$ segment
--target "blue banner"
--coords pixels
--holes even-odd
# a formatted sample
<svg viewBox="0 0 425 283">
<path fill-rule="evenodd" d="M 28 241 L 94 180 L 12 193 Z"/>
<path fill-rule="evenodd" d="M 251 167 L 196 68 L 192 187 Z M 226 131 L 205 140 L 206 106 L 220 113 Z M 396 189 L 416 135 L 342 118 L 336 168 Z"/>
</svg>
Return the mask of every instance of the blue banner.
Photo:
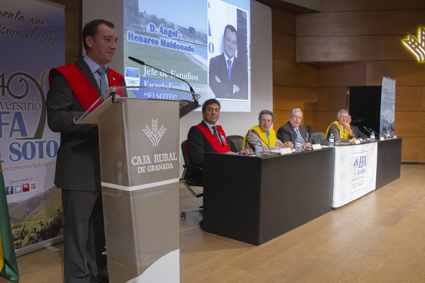
<svg viewBox="0 0 425 283">
<path fill-rule="evenodd" d="M 380 125 L 380 130 L 379 128 L 380 133 L 386 132 L 388 129 L 390 132 L 394 132 L 395 118 L 395 85 L 396 81 L 395 80 L 383 77 L 382 85 L 381 98 L 381 102 Z"/>
<path fill-rule="evenodd" d="M 53 187 L 56 159 L 60 138 L 60 134 L 51 132 L 46 123 L 46 112 L 45 99 L 48 89 L 48 73 L 50 69 L 64 64 L 65 52 L 65 34 L 64 9 L 60 5 L 31 0 L 22 0 L 18 1 L 2 1 L 0 13 L 0 39 L 2 43 L 0 78 L 0 141 L 1 161 L 10 216 L 15 249 L 23 247 L 43 241 L 61 234 L 63 215 L 59 190 Z"/>
</svg>

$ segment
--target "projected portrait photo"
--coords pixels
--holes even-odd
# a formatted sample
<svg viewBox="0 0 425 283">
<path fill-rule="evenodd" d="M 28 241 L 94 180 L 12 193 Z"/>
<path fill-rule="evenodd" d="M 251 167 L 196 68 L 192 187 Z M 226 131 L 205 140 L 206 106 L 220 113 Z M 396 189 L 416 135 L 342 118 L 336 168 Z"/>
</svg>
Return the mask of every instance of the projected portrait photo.
<svg viewBox="0 0 425 283">
<path fill-rule="evenodd" d="M 224 10 L 228 14 L 220 17 L 214 15 L 214 9 L 209 10 L 209 20 L 211 35 L 209 46 L 209 70 L 208 79 L 209 85 L 216 98 L 235 100 L 249 100 L 248 85 L 249 85 L 248 76 L 248 38 L 247 13 L 235 7 L 222 2 L 213 1 L 210 5 L 223 6 L 215 10 L 222 15 Z"/>
</svg>

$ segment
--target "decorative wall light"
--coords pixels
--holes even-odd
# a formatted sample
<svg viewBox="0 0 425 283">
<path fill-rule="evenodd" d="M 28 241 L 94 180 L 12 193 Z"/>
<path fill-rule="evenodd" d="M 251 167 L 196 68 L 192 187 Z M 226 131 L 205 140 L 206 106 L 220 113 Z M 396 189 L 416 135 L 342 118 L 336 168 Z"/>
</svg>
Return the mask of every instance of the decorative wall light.
<svg viewBox="0 0 425 283">
<path fill-rule="evenodd" d="M 420 26 L 419 31 L 419 42 L 413 35 L 409 34 L 408 39 L 404 40 L 403 39 L 403 43 L 411 50 L 411 52 L 415 54 L 418 59 L 419 62 L 425 62 L 425 28 Z"/>
</svg>

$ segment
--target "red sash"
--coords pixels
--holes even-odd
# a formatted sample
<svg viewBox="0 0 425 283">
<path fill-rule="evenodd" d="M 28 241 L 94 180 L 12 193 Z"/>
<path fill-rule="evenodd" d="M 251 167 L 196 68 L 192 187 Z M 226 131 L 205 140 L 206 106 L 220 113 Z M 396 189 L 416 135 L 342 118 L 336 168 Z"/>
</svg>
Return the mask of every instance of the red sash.
<svg viewBox="0 0 425 283">
<path fill-rule="evenodd" d="M 221 144 L 217 138 L 213 135 L 209 128 L 206 127 L 200 124 L 193 126 L 198 128 L 206 137 L 215 150 L 220 153 L 225 153 L 230 151 L 230 149 L 227 142 L 227 138 L 221 126 L 216 126 L 217 131 L 220 137 L 223 144 Z"/>
<path fill-rule="evenodd" d="M 94 102 L 99 98 L 99 94 L 90 82 L 86 76 L 76 65 L 72 64 L 68 64 L 57 68 L 52 69 L 49 74 L 49 87 L 52 82 L 52 71 L 55 70 L 59 71 L 65 78 L 71 87 L 79 102 L 84 110 L 87 111 Z M 110 87 L 117 86 L 121 86 L 124 79 L 124 77 L 108 67 L 108 73 L 109 85 Z M 98 107 L 102 103 L 101 101 L 90 110 L 92 111 Z M 123 95 L 122 90 L 117 90 L 117 94 L 122 97 Z"/>
</svg>

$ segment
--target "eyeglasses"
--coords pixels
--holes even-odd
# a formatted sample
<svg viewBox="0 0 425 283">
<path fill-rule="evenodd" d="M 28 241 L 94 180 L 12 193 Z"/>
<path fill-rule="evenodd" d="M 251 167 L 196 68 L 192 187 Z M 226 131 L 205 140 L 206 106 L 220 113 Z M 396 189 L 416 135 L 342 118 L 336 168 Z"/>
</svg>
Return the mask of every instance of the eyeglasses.
<svg viewBox="0 0 425 283">
<path fill-rule="evenodd" d="M 301 116 L 292 116 L 293 119 L 298 120 L 302 120 L 303 117 Z"/>
</svg>

